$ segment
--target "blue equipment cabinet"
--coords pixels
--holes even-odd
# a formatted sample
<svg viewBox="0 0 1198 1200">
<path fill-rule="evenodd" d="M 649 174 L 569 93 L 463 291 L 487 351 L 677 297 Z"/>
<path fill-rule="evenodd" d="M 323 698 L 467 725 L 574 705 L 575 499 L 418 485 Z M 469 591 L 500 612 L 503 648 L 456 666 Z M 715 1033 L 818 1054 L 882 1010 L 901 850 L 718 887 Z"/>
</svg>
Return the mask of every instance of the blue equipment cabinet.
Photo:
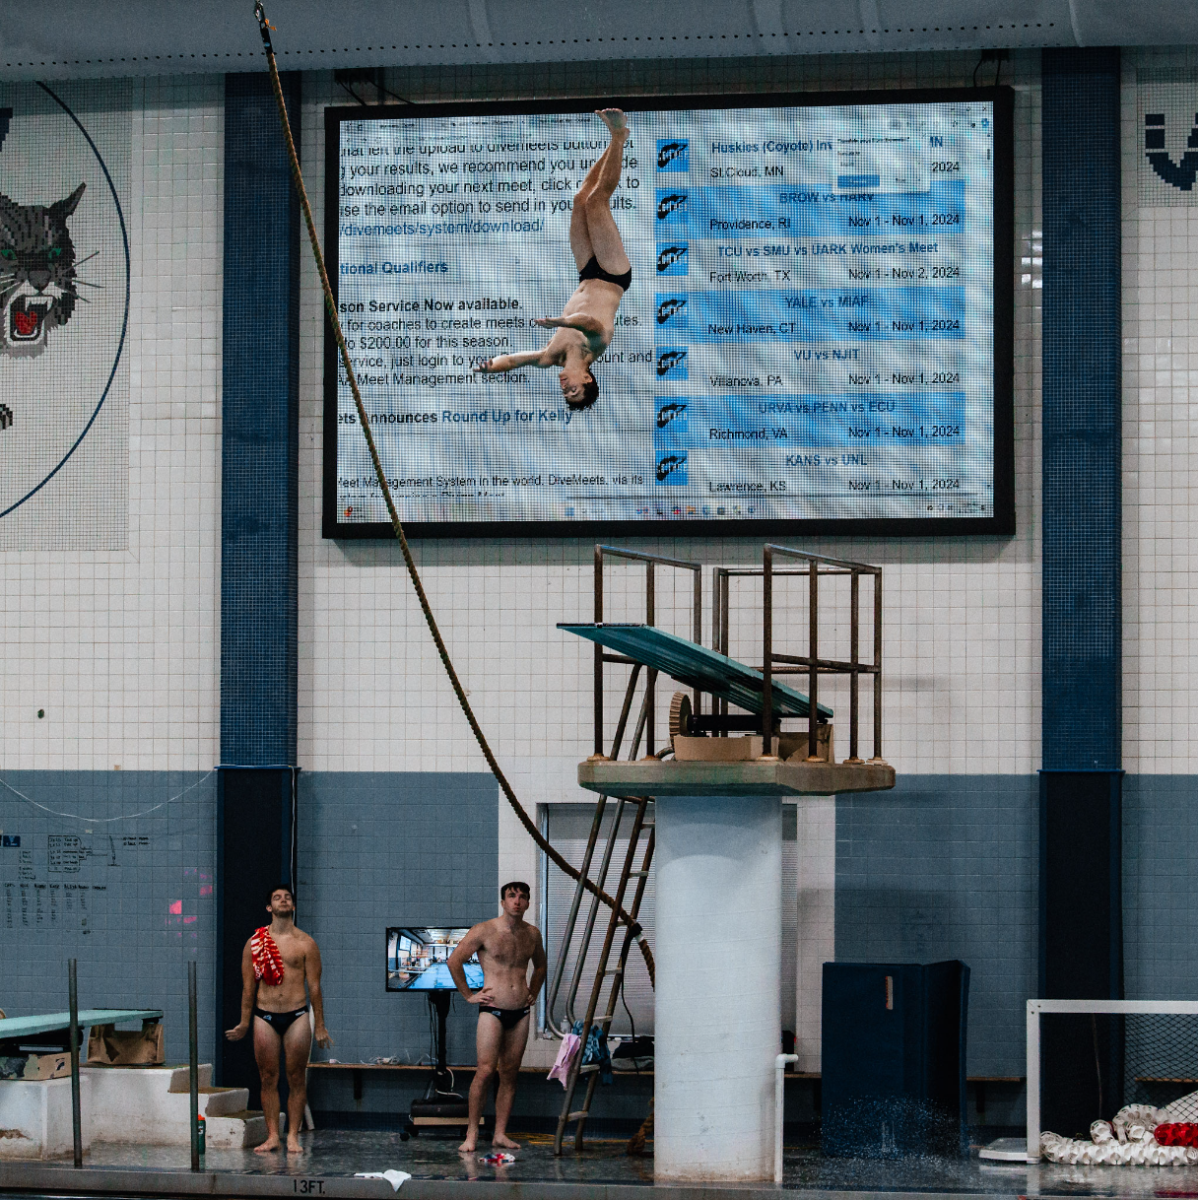
<svg viewBox="0 0 1198 1200">
<path fill-rule="evenodd" d="M 821 1138 L 825 1155 L 887 1157 L 913 1153 L 960 1154 L 966 1147 L 966 1037 L 969 967 L 954 960 L 926 965 L 825 963 L 823 968 Z"/>
</svg>

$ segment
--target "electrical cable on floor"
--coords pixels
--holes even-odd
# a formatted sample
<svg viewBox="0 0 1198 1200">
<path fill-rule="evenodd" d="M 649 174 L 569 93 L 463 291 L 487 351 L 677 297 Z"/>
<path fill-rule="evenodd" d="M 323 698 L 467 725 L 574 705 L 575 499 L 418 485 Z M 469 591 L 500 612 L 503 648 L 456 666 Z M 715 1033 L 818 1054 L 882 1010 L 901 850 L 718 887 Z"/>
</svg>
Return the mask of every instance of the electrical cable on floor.
<svg viewBox="0 0 1198 1200">
<path fill-rule="evenodd" d="M 655 983 L 655 964 L 651 950 L 641 934 L 640 926 L 616 900 L 579 872 L 544 839 L 513 791 L 482 731 L 451 660 L 419 575 L 378 453 L 338 315 L 291 128 L 270 36 L 271 28 L 260 0 L 253 6 L 264 47 L 294 183 L 301 206 L 324 297 L 326 313 L 335 338 L 354 401 L 358 419 L 382 493 L 388 514 L 415 592 L 443 666 L 474 737 L 509 804 L 532 839 L 561 870 L 618 913 L 619 920 L 633 930 L 645 961 L 651 983 Z"/>
</svg>

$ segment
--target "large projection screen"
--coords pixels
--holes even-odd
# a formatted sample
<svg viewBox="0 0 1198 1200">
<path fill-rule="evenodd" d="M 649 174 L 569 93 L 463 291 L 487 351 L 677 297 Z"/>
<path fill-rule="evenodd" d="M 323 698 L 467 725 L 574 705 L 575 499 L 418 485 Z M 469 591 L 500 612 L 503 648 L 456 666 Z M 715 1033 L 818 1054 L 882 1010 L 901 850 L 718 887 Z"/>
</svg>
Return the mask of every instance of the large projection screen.
<svg viewBox="0 0 1198 1200">
<path fill-rule="evenodd" d="M 996 534 L 1014 532 L 1012 420 L 1012 94 L 1006 87 L 896 92 L 332 108 L 326 117 L 327 250 L 337 306 L 373 432 L 400 516 L 412 536 L 645 534 L 667 523 L 678 533 Z M 482 374 L 473 368 L 495 355 L 538 350 L 553 332 L 533 326 L 534 317 L 559 315 L 579 282 L 568 235 L 573 195 L 609 138 L 593 109 L 612 104 L 626 109 L 631 131 L 611 208 L 633 268 L 609 348 L 593 367 L 600 398 L 589 410 L 571 410 L 562 398 L 557 368 Z M 327 537 L 390 537 L 390 525 L 332 333 L 326 332 L 323 534 Z"/>
</svg>

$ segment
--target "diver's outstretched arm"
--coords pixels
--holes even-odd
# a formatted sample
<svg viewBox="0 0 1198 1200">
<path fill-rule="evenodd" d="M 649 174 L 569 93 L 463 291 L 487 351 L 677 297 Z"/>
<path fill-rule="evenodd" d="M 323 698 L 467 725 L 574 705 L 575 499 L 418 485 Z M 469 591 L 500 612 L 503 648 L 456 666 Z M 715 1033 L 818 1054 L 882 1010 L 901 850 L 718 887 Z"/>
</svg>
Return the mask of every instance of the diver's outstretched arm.
<svg viewBox="0 0 1198 1200">
<path fill-rule="evenodd" d="M 569 328 L 576 329 L 589 334 L 603 334 L 604 326 L 598 319 L 584 313 L 576 313 L 568 316 L 536 318 L 531 321 L 534 325 L 547 328 Z"/>
<path fill-rule="evenodd" d="M 544 368 L 554 365 L 553 361 L 549 360 L 543 348 L 542 350 L 500 355 L 477 364 L 472 369 L 477 372 L 496 373 L 506 372 L 524 366 L 532 366 Z"/>
</svg>

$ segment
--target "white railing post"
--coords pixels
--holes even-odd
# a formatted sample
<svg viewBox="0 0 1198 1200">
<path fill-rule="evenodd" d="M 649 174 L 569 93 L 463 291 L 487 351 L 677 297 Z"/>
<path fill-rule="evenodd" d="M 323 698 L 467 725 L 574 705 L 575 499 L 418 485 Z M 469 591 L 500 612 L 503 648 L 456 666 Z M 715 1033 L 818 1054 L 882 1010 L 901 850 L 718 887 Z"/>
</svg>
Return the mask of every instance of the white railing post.
<svg viewBox="0 0 1198 1200">
<path fill-rule="evenodd" d="M 1040 1085 L 1041 1081 L 1040 1016 L 1039 1001 L 1030 998 L 1026 1005 L 1026 1158 L 1029 1163 L 1040 1161 Z"/>
</svg>

